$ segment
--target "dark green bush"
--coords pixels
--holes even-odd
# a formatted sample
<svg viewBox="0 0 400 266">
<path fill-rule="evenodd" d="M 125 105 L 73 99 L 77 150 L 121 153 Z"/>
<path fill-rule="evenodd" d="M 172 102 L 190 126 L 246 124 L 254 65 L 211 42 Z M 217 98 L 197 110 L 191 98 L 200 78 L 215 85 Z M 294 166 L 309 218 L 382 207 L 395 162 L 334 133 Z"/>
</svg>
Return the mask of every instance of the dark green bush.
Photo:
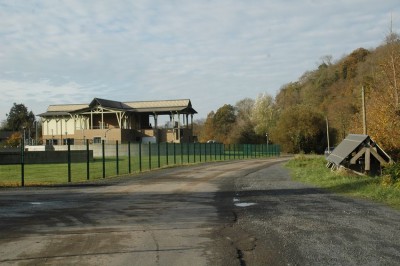
<svg viewBox="0 0 400 266">
<path fill-rule="evenodd" d="M 383 173 L 385 175 L 389 175 L 394 183 L 395 182 L 399 180 L 400 180 L 400 163 L 394 163 L 390 165 L 389 165 L 384 168 Z"/>
</svg>

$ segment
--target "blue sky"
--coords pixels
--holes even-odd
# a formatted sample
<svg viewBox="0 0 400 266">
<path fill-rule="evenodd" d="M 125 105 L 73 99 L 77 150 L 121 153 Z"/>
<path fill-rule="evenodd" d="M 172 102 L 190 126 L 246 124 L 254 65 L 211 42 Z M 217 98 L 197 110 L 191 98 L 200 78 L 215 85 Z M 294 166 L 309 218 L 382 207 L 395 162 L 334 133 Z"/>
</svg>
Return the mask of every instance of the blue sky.
<svg viewBox="0 0 400 266">
<path fill-rule="evenodd" d="M 0 0 L 0 121 L 4 120 L 13 103 L 23 103 L 36 114 L 44 112 L 49 104 L 88 103 L 95 97 L 120 101 L 155 100 L 191 98 L 194 108 L 200 113 L 194 118 L 205 118 L 207 113 L 220 107 L 225 103 L 234 104 L 245 97 L 256 98 L 259 93 L 268 93 L 274 97 L 282 85 L 298 79 L 305 71 L 315 69 L 323 56 L 331 55 L 334 61 L 360 47 L 370 49 L 380 45 L 389 31 L 392 15 L 394 31 L 400 32 L 400 4 L 398 0 L 267 0 L 218 0 L 170 0 L 157 1 L 133 0 L 128 1 L 110 0 L 58 0 L 39 1 L 29 0 Z"/>
</svg>

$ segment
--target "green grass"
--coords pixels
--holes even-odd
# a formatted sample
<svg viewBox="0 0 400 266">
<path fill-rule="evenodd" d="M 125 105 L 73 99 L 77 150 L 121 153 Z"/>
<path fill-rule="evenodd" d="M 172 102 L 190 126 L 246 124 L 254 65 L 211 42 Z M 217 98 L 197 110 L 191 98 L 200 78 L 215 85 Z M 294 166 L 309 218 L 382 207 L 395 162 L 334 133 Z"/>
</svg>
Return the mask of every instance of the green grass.
<svg viewBox="0 0 400 266">
<path fill-rule="evenodd" d="M 377 177 L 364 176 L 341 170 L 334 172 L 325 167 L 326 161 L 323 156 L 297 156 L 285 165 L 290 169 L 293 179 L 299 181 L 315 185 L 319 187 L 327 189 L 334 192 L 354 197 L 365 198 L 386 204 L 400 210 L 400 182 L 398 181 L 393 183 L 387 182 L 387 176 Z"/>
<path fill-rule="evenodd" d="M 171 149 L 169 156 L 163 155 L 151 154 L 151 156 L 146 155 L 142 155 L 141 164 L 138 156 L 132 156 L 129 163 L 129 156 L 120 156 L 118 160 L 118 172 L 117 169 L 117 161 L 115 157 L 106 157 L 105 162 L 105 178 L 137 173 L 154 169 L 179 165 L 183 165 L 206 162 L 239 159 L 255 158 L 275 156 L 274 152 L 268 154 L 262 152 L 259 147 L 258 150 L 249 150 L 245 152 L 237 150 L 227 150 L 221 154 L 214 149 L 207 148 L 203 147 L 201 157 L 198 149 L 195 156 L 192 150 L 187 150 L 187 146 L 180 146 L 175 156 Z M 24 164 L 24 186 L 30 186 L 64 184 L 68 183 L 68 163 L 62 163 L 60 164 Z M 0 165 L 0 187 L 10 187 L 21 186 L 21 165 Z M 71 163 L 71 183 L 87 181 L 87 165 L 85 161 L 84 163 Z M 89 180 L 103 179 L 103 163 L 102 158 L 96 158 L 89 163 Z M 181 148 L 183 153 L 188 151 L 189 156 L 186 154 L 180 155 Z M 131 171 L 129 172 L 129 166 Z"/>
<path fill-rule="evenodd" d="M 131 164 L 131 174 L 139 173 L 141 171 L 148 171 L 154 169 L 179 165 L 193 164 L 195 163 L 235 159 L 242 159 L 247 157 L 243 154 L 235 153 L 231 152 L 231 155 L 227 152 L 224 157 L 224 154 L 202 154 L 201 159 L 198 153 L 195 157 L 193 154 L 187 155 L 169 155 L 168 157 L 164 155 L 156 156 L 158 155 L 146 156 L 142 156 L 141 165 L 138 156 L 131 157 L 130 166 Z M 24 182 L 25 186 L 47 185 L 68 183 L 68 163 L 62 163 L 60 164 L 24 164 Z M 10 187 L 21 186 L 21 165 L 0 165 L 0 187 Z M 118 160 L 118 174 L 117 171 L 117 163 L 115 157 L 107 157 L 105 161 L 105 177 L 112 177 L 129 174 L 129 158 L 126 156 L 120 156 Z M 84 163 L 71 163 L 71 182 L 83 182 L 87 180 L 87 165 L 85 161 Z M 103 179 L 103 163 L 102 158 L 96 158 L 89 163 L 89 180 Z M 264 155 L 258 154 L 258 158 Z"/>
</svg>

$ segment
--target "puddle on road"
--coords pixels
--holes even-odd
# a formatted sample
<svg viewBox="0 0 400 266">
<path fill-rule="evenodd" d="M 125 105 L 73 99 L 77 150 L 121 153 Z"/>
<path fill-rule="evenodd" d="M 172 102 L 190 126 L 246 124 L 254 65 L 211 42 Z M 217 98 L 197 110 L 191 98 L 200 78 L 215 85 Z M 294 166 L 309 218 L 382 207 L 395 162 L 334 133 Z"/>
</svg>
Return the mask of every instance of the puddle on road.
<svg viewBox="0 0 400 266">
<path fill-rule="evenodd" d="M 250 203 L 244 202 L 240 203 L 239 201 L 241 201 L 237 198 L 233 198 L 234 205 L 238 207 L 246 207 L 255 205 L 258 203 Z"/>
<path fill-rule="evenodd" d="M 235 206 L 240 207 L 246 207 L 255 205 L 258 203 L 235 203 Z"/>
</svg>

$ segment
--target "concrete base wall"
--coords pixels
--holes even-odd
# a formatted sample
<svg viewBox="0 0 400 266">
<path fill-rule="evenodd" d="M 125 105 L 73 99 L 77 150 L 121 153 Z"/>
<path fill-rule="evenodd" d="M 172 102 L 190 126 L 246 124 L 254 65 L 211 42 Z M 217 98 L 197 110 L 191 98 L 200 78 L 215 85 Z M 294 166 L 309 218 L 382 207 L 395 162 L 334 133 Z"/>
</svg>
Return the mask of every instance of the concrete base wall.
<svg viewBox="0 0 400 266">
<path fill-rule="evenodd" d="M 27 164 L 33 164 L 54 163 L 68 163 L 68 151 L 26 151 L 24 154 L 24 162 Z M 0 164 L 21 164 L 21 152 L 0 152 Z M 86 162 L 87 158 L 86 151 L 71 151 L 71 162 L 75 163 L 80 162 Z M 93 160 L 93 151 L 89 151 L 89 160 Z"/>
</svg>

